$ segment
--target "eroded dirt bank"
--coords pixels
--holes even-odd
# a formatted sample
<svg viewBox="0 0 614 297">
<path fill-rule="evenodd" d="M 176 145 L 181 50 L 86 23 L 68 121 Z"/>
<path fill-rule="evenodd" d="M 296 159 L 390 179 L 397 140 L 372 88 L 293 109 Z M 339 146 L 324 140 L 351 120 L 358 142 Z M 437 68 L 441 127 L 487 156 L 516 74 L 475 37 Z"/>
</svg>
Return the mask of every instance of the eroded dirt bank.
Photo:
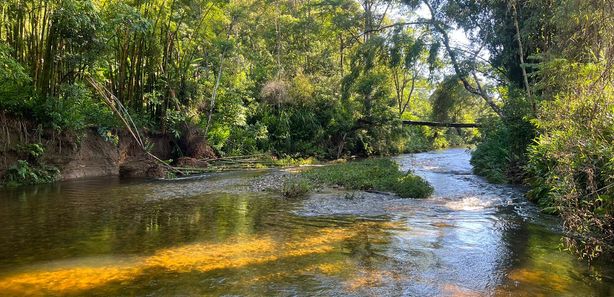
<svg viewBox="0 0 614 297">
<path fill-rule="evenodd" d="M 25 160 L 32 159 L 27 145 L 40 144 L 44 149 L 44 153 L 37 159 L 42 163 L 56 167 L 61 171 L 61 180 L 66 180 L 78 178 L 120 175 L 132 177 L 157 177 L 162 176 L 164 172 L 160 165 L 149 158 L 128 134 L 122 131 L 113 131 L 113 135 L 117 136 L 116 140 L 103 137 L 103 133 L 96 128 L 89 128 L 79 132 L 57 132 L 51 129 L 45 129 L 40 125 L 0 113 L 0 180 L 4 176 L 7 170 L 19 160 Z M 167 160 L 173 158 L 173 149 L 177 146 L 177 142 L 171 136 L 152 132 L 146 132 L 146 136 L 152 145 L 151 152 L 162 160 Z"/>
</svg>

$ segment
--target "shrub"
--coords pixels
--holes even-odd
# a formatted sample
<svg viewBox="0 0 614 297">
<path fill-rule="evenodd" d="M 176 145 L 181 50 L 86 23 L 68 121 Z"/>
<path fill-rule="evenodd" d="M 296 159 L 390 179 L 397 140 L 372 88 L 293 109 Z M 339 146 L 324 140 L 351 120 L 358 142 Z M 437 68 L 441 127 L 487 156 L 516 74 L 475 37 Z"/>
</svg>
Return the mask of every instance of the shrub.
<svg viewBox="0 0 614 297">
<path fill-rule="evenodd" d="M 509 140 L 509 131 L 505 125 L 498 119 L 491 119 L 488 121 L 482 121 L 480 130 L 482 134 L 482 142 L 480 142 L 472 153 L 471 162 L 475 174 L 485 177 L 489 182 L 496 183 L 503 183 L 507 182 L 506 172 L 509 165 L 509 148 L 507 144 Z"/>
<path fill-rule="evenodd" d="M 308 180 L 301 178 L 290 178 L 285 181 L 283 185 L 281 190 L 284 197 L 293 199 L 305 197 L 312 189 L 312 184 Z"/>
<path fill-rule="evenodd" d="M 582 65 L 560 61 L 554 61 L 556 68 L 552 67 L 549 73 L 553 81 L 566 80 L 566 86 L 574 86 L 558 92 L 551 101 L 544 102 L 541 107 L 541 112 L 535 123 L 541 133 L 529 150 L 527 170 L 531 176 L 528 180 L 531 188 L 527 196 L 549 211 L 559 213 L 563 219 L 566 232 L 569 236 L 565 240 L 566 247 L 589 259 L 594 258 L 605 252 L 614 252 L 614 100 L 614 85 L 612 81 L 601 80 L 604 66 L 589 64 Z M 575 74 L 569 79 L 569 73 Z"/>
<path fill-rule="evenodd" d="M 403 126 L 403 135 L 401 136 L 401 140 L 398 146 L 398 151 L 401 153 L 413 153 L 429 151 L 434 149 L 433 140 L 433 135 L 431 127 L 421 126 Z"/>
<path fill-rule="evenodd" d="M 43 183 L 50 183 L 58 180 L 60 176 L 60 172 L 56 167 L 44 165 L 38 165 L 32 166 L 27 160 L 20 160 L 15 164 L 8 168 L 5 178 L 5 184 L 9 186 L 29 185 Z"/>
<path fill-rule="evenodd" d="M 485 118 L 480 121 L 480 142 L 472 154 L 471 163 L 473 165 L 475 174 L 485 177 L 489 182 L 498 183 L 520 183 L 524 181 L 525 177 L 523 168 L 526 163 L 526 156 L 527 148 L 533 141 L 536 134 L 534 126 L 530 123 L 531 115 L 530 104 L 526 98 L 519 94 L 516 90 L 512 90 L 512 94 L 510 94 L 503 109 L 505 112 L 506 117 L 503 119 L 497 117 Z"/>
<path fill-rule="evenodd" d="M 261 90 L 260 97 L 266 102 L 271 105 L 281 104 L 290 101 L 289 90 L 288 92 L 289 87 L 288 83 L 282 80 L 271 80 L 264 85 Z"/>
<path fill-rule="evenodd" d="M 47 165 L 41 162 L 40 159 L 43 155 L 45 151 L 45 147 L 41 144 L 35 143 L 33 144 L 21 145 L 16 148 L 21 155 L 27 156 L 27 160 L 18 160 L 16 163 L 9 167 L 4 177 L 4 183 L 9 186 L 29 185 L 43 183 L 50 183 L 56 181 L 60 178 L 60 171 L 56 167 Z"/>
<path fill-rule="evenodd" d="M 433 190 L 432 186 L 422 178 L 412 174 L 406 174 L 398 179 L 398 182 L 394 186 L 394 192 L 401 197 L 412 197 L 421 198 L 430 196 L 432 194 Z"/>
<path fill-rule="evenodd" d="M 41 157 L 44 153 L 44 147 L 42 144 L 38 143 L 34 143 L 32 144 L 22 145 L 18 145 L 17 148 L 18 152 L 28 155 L 28 157 L 32 159 L 32 160 L 36 160 Z"/>
</svg>

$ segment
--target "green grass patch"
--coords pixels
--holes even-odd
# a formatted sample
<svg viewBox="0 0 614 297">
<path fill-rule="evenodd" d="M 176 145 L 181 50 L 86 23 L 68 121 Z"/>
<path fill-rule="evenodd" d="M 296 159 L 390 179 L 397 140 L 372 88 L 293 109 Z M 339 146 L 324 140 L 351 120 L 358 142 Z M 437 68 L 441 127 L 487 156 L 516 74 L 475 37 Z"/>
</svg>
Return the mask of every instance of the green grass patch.
<svg viewBox="0 0 614 297">
<path fill-rule="evenodd" d="M 312 183 L 308 180 L 304 178 L 298 177 L 294 177 L 285 181 L 281 189 L 282 195 L 286 198 L 295 199 L 304 197 L 311 191 L 313 187 Z"/>
<path fill-rule="evenodd" d="M 302 175 L 315 183 L 340 186 L 349 190 L 371 190 L 391 192 L 401 197 L 408 198 L 426 198 L 432 194 L 433 188 L 422 178 L 410 173 L 404 173 L 399 170 L 397 163 L 389 159 L 381 158 L 383 159 L 370 159 L 364 160 L 318 167 L 305 171 Z"/>
<path fill-rule="evenodd" d="M 317 159 L 313 157 L 304 158 L 282 157 L 284 158 L 273 158 L 269 157 L 272 166 L 275 167 L 288 167 L 306 165 L 311 165 L 316 164 L 318 163 Z"/>
</svg>

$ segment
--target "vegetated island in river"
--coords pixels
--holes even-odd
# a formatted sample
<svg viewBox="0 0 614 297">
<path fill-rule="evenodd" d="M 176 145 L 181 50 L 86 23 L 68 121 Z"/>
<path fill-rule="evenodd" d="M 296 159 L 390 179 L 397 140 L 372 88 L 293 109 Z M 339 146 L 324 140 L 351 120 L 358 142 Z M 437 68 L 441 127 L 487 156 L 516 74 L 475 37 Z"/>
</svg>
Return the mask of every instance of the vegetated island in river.
<svg viewBox="0 0 614 297">
<path fill-rule="evenodd" d="M 346 190 L 375 191 L 391 193 L 403 198 L 425 198 L 429 196 L 433 193 L 433 187 L 424 179 L 409 172 L 404 173 L 400 171 L 397 163 L 390 159 L 386 158 L 377 158 L 327 165 L 319 167 L 311 167 L 284 181 L 281 190 L 282 195 L 289 198 L 294 198 L 304 196 L 313 189 L 318 189 L 318 187 L 340 187 Z"/>
</svg>

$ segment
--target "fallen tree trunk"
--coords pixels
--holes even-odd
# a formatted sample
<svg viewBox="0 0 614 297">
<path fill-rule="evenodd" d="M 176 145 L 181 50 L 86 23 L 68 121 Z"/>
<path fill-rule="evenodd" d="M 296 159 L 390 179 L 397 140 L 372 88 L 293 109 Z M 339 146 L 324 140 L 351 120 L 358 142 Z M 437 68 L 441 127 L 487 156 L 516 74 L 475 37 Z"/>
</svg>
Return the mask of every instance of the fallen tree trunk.
<svg viewBox="0 0 614 297">
<path fill-rule="evenodd" d="M 435 122 L 421 121 L 417 121 L 403 120 L 403 125 L 416 125 L 420 126 L 441 127 L 462 128 L 476 128 L 480 127 L 480 125 L 476 123 L 453 123 Z"/>
</svg>

